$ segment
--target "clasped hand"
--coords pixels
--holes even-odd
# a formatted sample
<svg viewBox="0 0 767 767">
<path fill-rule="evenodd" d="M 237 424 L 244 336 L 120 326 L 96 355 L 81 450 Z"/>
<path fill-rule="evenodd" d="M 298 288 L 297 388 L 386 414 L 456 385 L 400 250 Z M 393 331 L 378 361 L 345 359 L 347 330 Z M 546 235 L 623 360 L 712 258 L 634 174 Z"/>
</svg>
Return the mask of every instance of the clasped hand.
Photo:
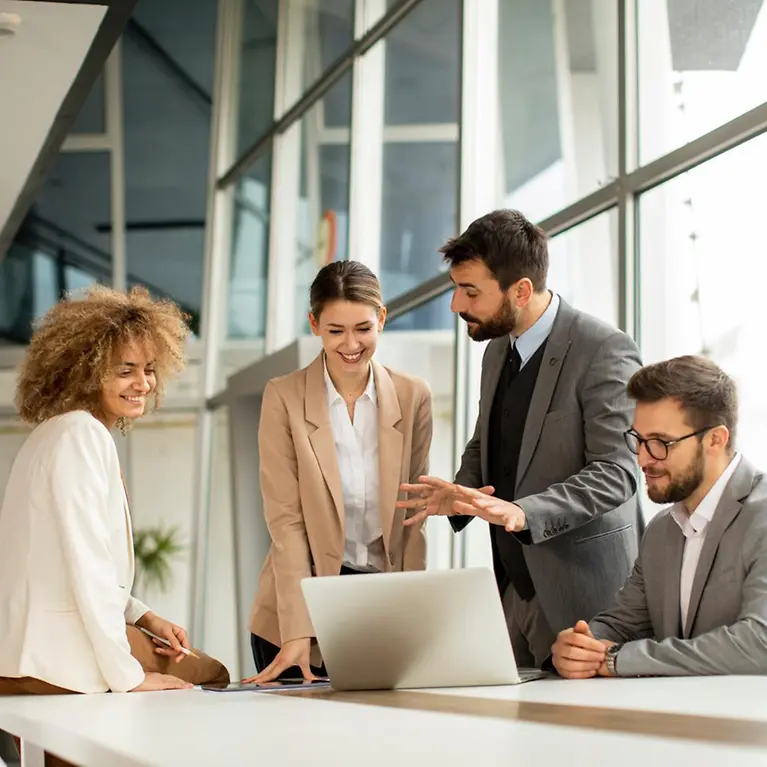
<svg viewBox="0 0 767 767">
<path fill-rule="evenodd" d="M 510 532 L 517 532 L 523 530 L 526 523 L 525 512 L 516 504 L 493 497 L 494 490 L 493 486 L 485 486 L 477 489 L 446 481 L 437 477 L 427 476 L 420 476 L 417 483 L 404 483 L 400 485 L 400 491 L 408 493 L 409 498 L 397 502 L 396 507 L 416 512 L 404 521 L 405 526 L 419 524 L 429 516 L 440 515 L 446 516 L 457 515 L 477 516 L 489 522 L 503 527 Z"/>
<path fill-rule="evenodd" d="M 552 648 L 552 663 L 561 677 L 571 679 L 584 679 L 596 676 L 611 676 L 605 663 L 607 649 L 615 644 L 611 641 L 598 639 L 593 636 L 586 621 L 579 620 L 574 627 L 566 629 L 560 632 Z"/>
</svg>

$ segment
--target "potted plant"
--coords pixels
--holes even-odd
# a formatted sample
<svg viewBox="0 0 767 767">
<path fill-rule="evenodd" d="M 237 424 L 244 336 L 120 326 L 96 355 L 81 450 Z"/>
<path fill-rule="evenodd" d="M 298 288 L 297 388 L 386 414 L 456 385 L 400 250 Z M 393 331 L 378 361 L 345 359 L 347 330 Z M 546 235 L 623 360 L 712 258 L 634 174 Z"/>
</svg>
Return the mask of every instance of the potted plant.
<svg viewBox="0 0 767 767">
<path fill-rule="evenodd" d="M 136 580 L 144 593 L 151 589 L 156 589 L 161 592 L 167 591 L 172 579 L 171 561 L 186 547 L 181 543 L 179 529 L 175 525 L 167 529 L 159 525 L 134 531 L 134 556 L 136 564 Z"/>
</svg>

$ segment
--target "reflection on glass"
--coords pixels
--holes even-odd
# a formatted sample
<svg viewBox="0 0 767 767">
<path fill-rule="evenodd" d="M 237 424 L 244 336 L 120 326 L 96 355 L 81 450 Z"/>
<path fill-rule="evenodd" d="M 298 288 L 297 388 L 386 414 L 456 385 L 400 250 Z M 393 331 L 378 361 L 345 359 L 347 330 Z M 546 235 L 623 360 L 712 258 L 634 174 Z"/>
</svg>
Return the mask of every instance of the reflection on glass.
<svg viewBox="0 0 767 767">
<path fill-rule="evenodd" d="M 53 305 L 60 295 L 96 281 L 110 284 L 112 280 L 112 262 L 110 238 L 110 162 L 108 152 L 62 153 L 58 157 L 29 213 L 22 224 L 8 253 L 0 262 L 0 336 L 12 342 L 26 343 L 31 333 L 31 323 Z"/>
<path fill-rule="evenodd" d="M 354 0 L 285 0 L 282 11 L 286 14 L 288 30 L 285 69 L 285 108 L 289 109 L 321 76 L 329 67 L 352 46 L 354 35 Z"/>
<path fill-rule="evenodd" d="M 501 0 L 499 4 L 498 43 L 499 133 L 500 139 L 498 207 L 518 208 L 532 221 L 539 221 L 596 189 L 617 172 L 617 2 L 534 0 Z"/>
<path fill-rule="evenodd" d="M 391 299 L 440 272 L 443 263 L 437 251 L 446 238 L 456 234 L 459 154 L 458 142 L 460 59 L 460 3 L 455 0 L 424 0 L 407 15 L 378 46 L 384 46 L 385 60 L 383 162 L 380 274 L 385 300 Z M 423 312 L 414 316 L 425 321 L 431 315 Z M 422 328 L 436 327 L 425 323 Z"/>
<path fill-rule="evenodd" d="M 103 74 L 100 74 L 96 80 L 71 129 L 71 133 L 103 133 L 106 129 L 105 123 L 104 102 L 104 81 Z"/>
<path fill-rule="evenodd" d="M 435 316 L 433 325 L 424 325 L 410 321 L 407 313 L 387 324 L 380 338 L 376 358 L 379 362 L 394 369 L 423 378 L 429 384 L 432 393 L 433 431 L 429 470 L 430 474 L 449 479 L 453 479 L 453 418 L 455 333 L 453 329 L 453 319 L 445 296 L 440 296 L 412 312 L 426 311 Z M 427 524 L 427 567 L 432 568 L 447 568 L 451 567 L 452 531 L 446 518 L 431 518 Z M 414 328 L 435 327 L 440 329 L 412 329 Z"/>
<path fill-rule="evenodd" d="M 212 88 L 217 2 L 212 0 L 181 4 L 176 0 L 155 0 L 137 6 L 136 17 L 123 36 L 123 85 L 124 93 L 126 248 L 129 280 L 145 284 L 157 295 L 169 295 L 198 323 L 201 301 L 210 135 L 212 112 Z M 148 34 L 173 62 L 173 66 L 146 41 Z"/>
<path fill-rule="evenodd" d="M 265 132 L 272 123 L 274 108 L 274 90 L 278 5 L 278 0 L 244 0 L 241 23 L 237 27 L 237 32 L 240 36 L 239 78 L 237 120 L 237 156 L 239 156 Z"/>
<path fill-rule="evenodd" d="M 740 402 L 738 445 L 755 465 L 767 465 L 767 401 L 763 395 L 767 365 L 761 350 L 764 344 L 764 293 L 767 286 L 767 265 L 754 228 L 741 222 L 757 222 L 764 218 L 764 181 L 753 171 L 767 164 L 767 136 L 762 136 L 730 151 L 642 195 L 640 199 L 641 349 L 646 364 L 682 354 L 705 354 L 723 367 L 738 383 Z M 737 299 L 731 301 L 729 289 L 736 291 Z"/>
<path fill-rule="evenodd" d="M 270 153 L 261 157 L 237 182 L 234 193 L 234 204 L 228 299 L 228 337 L 235 339 L 264 338 L 266 313 L 271 171 L 272 159 Z"/>
<path fill-rule="evenodd" d="M 767 5 L 757 0 L 730 0 L 726 2 L 668 2 L 664 0 L 642 0 L 637 2 L 639 76 L 640 158 L 643 163 L 681 146 L 766 101 L 767 96 Z"/>
<path fill-rule="evenodd" d="M 617 211 L 612 209 L 549 240 L 550 261 L 548 287 L 559 294 L 572 306 L 616 326 L 619 322 L 618 308 L 619 285 L 617 235 Z"/>
<path fill-rule="evenodd" d="M 347 246 L 349 207 L 350 136 L 352 78 L 349 72 L 330 90 L 326 97 L 311 109 L 301 121 L 301 162 L 296 247 L 295 251 L 296 335 L 308 334 L 308 294 L 310 285 L 320 267 L 334 260 L 344 260 L 348 257 Z M 348 105 L 344 116 L 337 112 L 334 126 L 328 125 L 329 104 L 339 105 L 343 103 Z M 346 130 L 332 130 L 339 127 Z"/>
</svg>

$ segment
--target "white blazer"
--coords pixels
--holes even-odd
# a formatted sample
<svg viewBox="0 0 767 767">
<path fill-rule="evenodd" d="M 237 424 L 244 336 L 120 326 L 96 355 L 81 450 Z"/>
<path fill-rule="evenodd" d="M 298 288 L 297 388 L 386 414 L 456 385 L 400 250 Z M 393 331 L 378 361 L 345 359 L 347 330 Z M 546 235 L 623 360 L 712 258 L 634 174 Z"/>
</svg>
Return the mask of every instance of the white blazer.
<svg viewBox="0 0 767 767">
<path fill-rule="evenodd" d="M 134 574 L 132 531 L 116 447 L 107 427 L 86 411 L 74 411 L 49 419 L 35 428 L 22 447 L 13 464 L 0 515 L 0 677 L 33 677 L 67 689 L 84 693 L 131 690 L 144 680 L 141 664 L 131 656 L 125 625 L 134 623 L 149 609 L 130 595 Z"/>
</svg>

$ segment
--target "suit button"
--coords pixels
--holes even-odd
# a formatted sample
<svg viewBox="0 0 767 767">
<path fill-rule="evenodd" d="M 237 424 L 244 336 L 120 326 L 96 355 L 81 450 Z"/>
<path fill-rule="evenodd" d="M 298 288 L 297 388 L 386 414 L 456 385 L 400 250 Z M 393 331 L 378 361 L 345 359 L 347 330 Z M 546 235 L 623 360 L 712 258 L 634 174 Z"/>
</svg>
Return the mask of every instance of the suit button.
<svg viewBox="0 0 767 767">
<path fill-rule="evenodd" d="M 509 415 L 509 411 L 508 409 L 504 409 L 503 414 L 503 415 L 506 419 Z"/>
<path fill-rule="evenodd" d="M 502 447 L 506 448 L 507 446 L 508 448 L 508 441 L 506 440 L 502 440 Z"/>
<path fill-rule="evenodd" d="M 543 535 L 546 538 L 550 537 L 551 534 L 549 530 L 544 530 Z"/>
</svg>

